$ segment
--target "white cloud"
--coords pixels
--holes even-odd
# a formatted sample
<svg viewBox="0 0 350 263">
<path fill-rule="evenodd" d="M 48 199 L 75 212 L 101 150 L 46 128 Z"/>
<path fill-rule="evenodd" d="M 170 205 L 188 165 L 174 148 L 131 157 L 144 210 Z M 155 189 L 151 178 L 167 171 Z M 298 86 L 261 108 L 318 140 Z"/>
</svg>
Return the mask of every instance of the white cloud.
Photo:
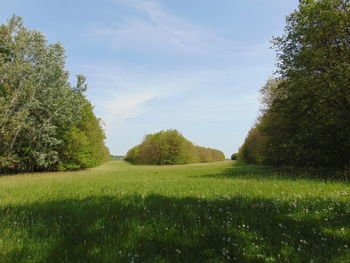
<svg viewBox="0 0 350 263">
<path fill-rule="evenodd" d="M 120 124 L 127 119 L 136 117 L 147 111 L 144 104 L 149 101 L 156 97 L 159 94 L 152 92 L 135 93 L 127 94 L 119 96 L 117 95 L 113 98 L 104 102 L 103 104 L 99 106 L 100 111 L 104 112 L 104 118 L 106 122 L 110 125 L 116 124 Z"/>
<path fill-rule="evenodd" d="M 160 109 L 172 112 L 172 118 L 186 121 L 195 120 L 205 120 L 230 118 L 238 112 L 248 111 L 250 109 L 255 109 L 258 102 L 256 94 L 248 95 L 239 91 L 243 88 L 247 88 L 239 83 L 245 81 L 247 87 L 259 86 L 256 80 L 242 73 L 242 69 L 238 67 L 211 69 L 202 70 L 193 68 L 184 68 L 178 71 L 162 70 L 156 71 L 138 68 L 132 65 L 119 65 L 121 66 L 102 64 L 104 65 L 82 66 L 77 70 L 87 76 L 89 85 L 88 94 L 90 99 L 94 102 L 97 115 L 103 118 L 109 131 L 117 126 L 121 126 L 128 119 L 135 118 L 155 109 Z M 164 114 L 160 112 L 156 116 L 160 117 Z M 225 92 L 218 92 L 220 89 Z"/>
<path fill-rule="evenodd" d="M 110 41 L 114 47 L 118 48 L 135 49 L 145 49 L 157 51 L 163 51 L 200 52 L 208 51 L 208 49 L 214 49 L 219 50 L 223 48 L 227 49 L 228 45 L 228 41 L 224 38 L 213 33 L 201 27 L 185 21 L 167 12 L 155 1 L 131 1 L 125 3 L 145 16 L 144 18 L 132 18 L 125 19 L 123 23 L 117 24 L 113 27 L 100 27 L 95 29 L 93 34 L 106 39 Z"/>
<path fill-rule="evenodd" d="M 123 3 L 134 11 L 131 15 L 129 14 L 122 17 L 112 25 L 102 25 L 91 29 L 91 35 L 93 39 L 116 50 L 130 52 L 136 56 L 144 55 L 157 63 L 157 60 L 171 62 L 174 64 L 178 63 L 194 64 L 198 65 L 218 63 L 222 65 L 226 65 L 249 63 L 255 63 L 256 59 L 270 61 L 273 52 L 269 50 L 270 45 L 269 41 L 263 41 L 259 43 L 240 43 L 239 39 L 233 40 L 231 36 L 220 35 L 206 27 L 198 25 L 170 13 L 166 10 L 156 1 L 124 0 L 115 0 Z M 182 60 L 179 63 L 176 59 Z"/>
<path fill-rule="evenodd" d="M 120 66 L 103 64 L 105 65 L 86 65 L 75 68 L 76 70 L 87 76 L 89 85 L 88 93 L 88 97 L 94 102 L 97 115 L 101 117 L 106 125 L 107 131 L 121 125 L 128 119 L 137 117 L 147 112 L 148 108 L 144 105 L 153 99 L 163 97 L 169 97 L 182 94 L 188 92 L 192 89 L 195 89 L 206 80 L 203 76 L 208 75 L 207 72 L 195 72 L 190 70 L 178 71 L 161 71 L 153 72 L 146 69 L 141 69 L 132 65 L 124 65 Z"/>
<path fill-rule="evenodd" d="M 236 122 L 245 123 L 248 128 L 258 112 L 258 103 L 256 91 L 270 74 L 272 65 L 271 56 L 268 52 L 268 43 L 254 43 L 250 45 L 240 45 L 233 41 L 167 12 L 156 1 L 120 0 L 115 0 L 128 6 L 134 10 L 112 26 L 103 25 L 93 30 L 92 35 L 102 45 L 110 45 L 118 51 L 112 50 L 110 61 L 114 58 L 114 61 L 79 67 L 77 71 L 87 76 L 89 85 L 89 97 L 96 106 L 96 112 L 106 123 L 107 136 L 113 148 L 124 143 L 116 139 L 116 133 L 124 131 L 128 135 L 133 132 L 130 127 L 140 120 L 143 129 L 159 128 L 163 125 L 169 128 L 176 124 L 190 126 L 194 123 Z M 127 52 L 123 55 L 124 61 L 118 56 L 123 52 Z M 126 122 L 132 118 L 141 118 L 134 121 Z M 143 134 L 146 131 L 134 131 Z"/>
</svg>

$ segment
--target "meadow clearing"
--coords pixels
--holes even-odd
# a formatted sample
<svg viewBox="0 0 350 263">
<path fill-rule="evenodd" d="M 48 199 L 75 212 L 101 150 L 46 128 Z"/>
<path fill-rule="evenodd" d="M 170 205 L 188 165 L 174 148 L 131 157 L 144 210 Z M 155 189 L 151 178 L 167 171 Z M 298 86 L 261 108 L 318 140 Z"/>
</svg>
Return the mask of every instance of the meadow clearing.
<svg viewBox="0 0 350 263">
<path fill-rule="evenodd" d="M 0 177 L 0 263 L 27 262 L 218 262 L 350 262 L 350 186 L 341 182 L 296 178 L 290 173 L 274 168 L 240 164 L 230 161 L 212 163 L 170 166 L 145 166 L 131 165 L 123 161 L 111 161 L 99 167 L 80 171 L 24 174 Z"/>
</svg>

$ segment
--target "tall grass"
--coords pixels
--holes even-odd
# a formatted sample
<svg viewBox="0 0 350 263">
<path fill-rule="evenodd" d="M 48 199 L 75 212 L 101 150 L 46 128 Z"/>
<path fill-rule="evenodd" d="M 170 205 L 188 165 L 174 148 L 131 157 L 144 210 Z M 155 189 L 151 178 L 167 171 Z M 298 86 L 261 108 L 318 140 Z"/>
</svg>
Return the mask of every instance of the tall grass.
<svg viewBox="0 0 350 263">
<path fill-rule="evenodd" d="M 134 166 L 121 161 L 112 161 L 100 167 L 81 171 L 17 175 L 0 177 L 0 262 L 174 262 L 345 262 L 350 259 L 350 186 L 343 183 L 309 179 L 296 179 L 288 172 L 260 166 L 238 165 L 230 161 L 213 163 L 172 166 Z"/>
</svg>

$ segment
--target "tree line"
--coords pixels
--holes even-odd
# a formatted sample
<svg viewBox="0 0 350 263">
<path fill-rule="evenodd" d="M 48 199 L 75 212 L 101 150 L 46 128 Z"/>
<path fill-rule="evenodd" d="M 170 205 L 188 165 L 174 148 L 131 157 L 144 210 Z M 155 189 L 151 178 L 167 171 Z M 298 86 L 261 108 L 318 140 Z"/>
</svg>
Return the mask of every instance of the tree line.
<svg viewBox="0 0 350 263">
<path fill-rule="evenodd" d="M 109 151 L 104 142 L 105 136 L 100 119 L 94 115 L 92 105 L 87 99 L 84 94 L 87 88 L 86 80 L 84 76 L 78 74 L 76 86 L 72 86 L 68 80 L 69 74 L 65 69 L 65 50 L 59 43 L 49 44 L 42 33 L 25 27 L 21 18 L 14 15 L 7 23 L 0 26 L 0 173 L 24 171 L 45 171 L 92 167 L 100 164 L 109 159 Z"/>
<path fill-rule="evenodd" d="M 225 160 L 224 153 L 218 150 L 197 146 L 188 140 L 176 130 L 164 130 L 154 134 L 147 134 L 141 143 L 128 151 L 125 160 L 137 164 L 150 164 L 159 165 L 182 164 L 219 161 Z"/>
<path fill-rule="evenodd" d="M 300 0 L 298 8 L 287 17 L 284 35 L 274 39 L 273 44 L 277 52 L 278 63 L 275 78 L 268 80 L 265 86 L 260 90 L 262 103 L 261 115 L 254 126 L 249 132 L 243 144 L 239 150 L 238 159 L 249 163 L 322 168 L 344 168 L 350 166 L 350 2 L 346 0 Z"/>
</svg>

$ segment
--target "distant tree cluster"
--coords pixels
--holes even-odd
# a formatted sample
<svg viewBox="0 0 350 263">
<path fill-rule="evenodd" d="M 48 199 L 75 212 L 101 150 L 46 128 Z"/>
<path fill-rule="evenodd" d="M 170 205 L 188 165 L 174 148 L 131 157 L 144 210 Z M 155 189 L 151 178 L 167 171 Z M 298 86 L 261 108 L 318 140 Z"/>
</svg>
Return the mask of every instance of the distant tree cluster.
<svg viewBox="0 0 350 263">
<path fill-rule="evenodd" d="M 240 149 L 238 158 L 249 163 L 254 163 L 308 167 L 342 168 L 350 166 L 350 2 L 346 0 L 301 0 L 298 9 L 288 16 L 284 35 L 274 40 L 274 44 L 278 54 L 278 77 L 270 80 L 261 90 L 263 106 L 262 115 L 249 133 Z"/>
<path fill-rule="evenodd" d="M 239 153 L 233 153 L 231 156 L 231 160 L 237 160 L 238 154 Z"/>
<path fill-rule="evenodd" d="M 207 162 L 220 161 L 226 159 L 222 151 L 193 145 L 193 143 L 184 138 L 177 130 L 167 130 L 152 134 L 146 135 L 142 143 L 129 150 L 125 159 L 131 163 L 142 164 L 168 165 L 171 164 L 184 164 L 202 162 Z"/>
<path fill-rule="evenodd" d="M 125 156 L 123 155 L 111 155 L 111 160 L 124 160 L 125 158 Z"/>
<path fill-rule="evenodd" d="M 9 20 L 7 25 L 0 25 L 0 172 L 62 170 L 76 168 L 92 167 L 100 164 L 109 159 L 109 152 L 104 143 L 105 136 L 99 119 L 93 114 L 93 107 L 83 94 L 87 87 L 84 76 L 77 76 L 77 85 L 72 87 L 68 81 L 69 73 L 64 69 L 65 63 L 65 53 L 63 47 L 59 44 L 48 44 L 44 35 L 39 32 L 25 28 L 20 17 L 14 16 Z"/>
</svg>

